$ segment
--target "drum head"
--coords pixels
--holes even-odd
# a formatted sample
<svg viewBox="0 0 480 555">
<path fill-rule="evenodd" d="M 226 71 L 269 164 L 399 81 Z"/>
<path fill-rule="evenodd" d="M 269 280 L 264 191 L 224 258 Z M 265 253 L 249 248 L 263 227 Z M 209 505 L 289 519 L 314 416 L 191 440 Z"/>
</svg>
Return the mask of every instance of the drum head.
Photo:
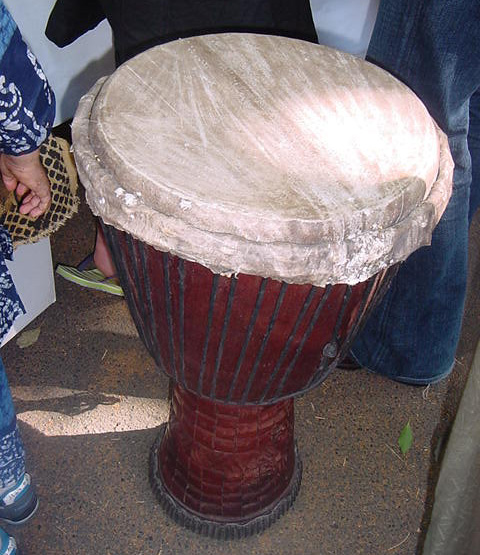
<svg viewBox="0 0 480 555">
<path fill-rule="evenodd" d="M 297 283 L 355 283 L 402 259 L 430 240 L 431 233 L 447 203 L 451 189 L 452 164 L 446 139 L 415 94 L 380 68 L 342 52 L 298 40 L 253 34 L 218 34 L 175 41 L 146 51 L 121 66 L 111 77 L 98 83 L 82 100 L 73 125 L 74 148 L 79 172 L 91 209 L 106 222 L 158 248 L 202 264 L 218 273 L 231 274 L 242 272 Z"/>
</svg>

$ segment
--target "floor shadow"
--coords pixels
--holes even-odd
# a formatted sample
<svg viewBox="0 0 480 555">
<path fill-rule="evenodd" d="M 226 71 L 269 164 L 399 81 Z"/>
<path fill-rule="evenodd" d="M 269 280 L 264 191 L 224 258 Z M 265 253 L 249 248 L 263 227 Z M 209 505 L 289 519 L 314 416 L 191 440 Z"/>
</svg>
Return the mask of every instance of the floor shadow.
<svg viewBox="0 0 480 555">
<path fill-rule="evenodd" d="M 68 416 L 76 416 L 93 410 L 100 405 L 113 405 L 120 402 L 120 397 L 109 396 L 99 393 L 81 392 L 72 395 L 56 398 L 51 398 L 25 401 L 27 400 L 16 399 L 15 403 L 17 414 L 32 411 L 37 411 L 56 412 Z"/>
</svg>

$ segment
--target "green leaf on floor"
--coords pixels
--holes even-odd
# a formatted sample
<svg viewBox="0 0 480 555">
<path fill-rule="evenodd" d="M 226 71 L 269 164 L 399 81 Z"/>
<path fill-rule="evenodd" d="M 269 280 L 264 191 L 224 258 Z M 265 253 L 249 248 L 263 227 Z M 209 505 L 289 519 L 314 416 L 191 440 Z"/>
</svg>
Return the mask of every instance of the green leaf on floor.
<svg viewBox="0 0 480 555">
<path fill-rule="evenodd" d="M 406 454 L 411 447 L 413 442 L 413 435 L 411 427 L 409 421 L 402 431 L 400 435 L 398 440 L 398 444 L 402 453 L 402 454 Z"/>
<path fill-rule="evenodd" d="M 17 339 L 17 345 L 22 349 L 30 346 L 36 343 L 39 337 L 41 328 L 39 327 L 23 332 Z"/>
</svg>

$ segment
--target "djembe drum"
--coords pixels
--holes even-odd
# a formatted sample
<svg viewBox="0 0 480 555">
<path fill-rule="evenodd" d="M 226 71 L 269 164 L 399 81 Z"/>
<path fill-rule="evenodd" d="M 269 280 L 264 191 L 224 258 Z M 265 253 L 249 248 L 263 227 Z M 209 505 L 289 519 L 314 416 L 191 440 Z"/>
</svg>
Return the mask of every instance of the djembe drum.
<svg viewBox="0 0 480 555">
<path fill-rule="evenodd" d="M 338 51 L 291 39 L 249 34 L 222 34 L 180 40 L 151 49 L 122 65 L 110 78 L 100 81 L 82 100 L 72 128 L 78 170 L 93 212 L 101 217 L 132 315 L 141 337 L 156 362 L 174 381 L 171 413 L 151 452 L 152 483 L 162 504 L 177 521 L 201 533 L 224 538 L 244 536 L 266 528 L 291 505 L 300 487 L 301 464 L 294 441 L 294 397 L 319 384 L 345 354 L 354 336 L 395 269 L 413 250 L 427 244 L 449 198 L 453 168 L 446 140 L 416 96 L 382 69 Z"/>
</svg>

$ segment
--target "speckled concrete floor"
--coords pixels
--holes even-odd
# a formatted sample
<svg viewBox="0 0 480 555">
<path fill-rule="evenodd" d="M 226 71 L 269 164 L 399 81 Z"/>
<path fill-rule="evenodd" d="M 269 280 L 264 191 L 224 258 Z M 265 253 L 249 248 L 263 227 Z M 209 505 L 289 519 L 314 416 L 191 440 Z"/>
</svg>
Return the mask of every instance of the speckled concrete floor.
<svg viewBox="0 0 480 555">
<path fill-rule="evenodd" d="M 480 305 L 477 293 L 480 274 L 480 222 L 478 217 L 472 232 L 471 285 L 455 371 L 449 380 L 427 389 L 404 386 L 365 372 L 335 372 L 319 388 L 296 401 L 296 433 L 305 469 L 301 491 L 291 511 L 262 535 L 235 542 L 222 542 L 199 537 L 173 523 L 159 508 L 148 482 L 148 455 L 159 425 L 167 418 L 168 379 L 158 372 L 139 339 L 122 299 L 82 289 L 56 277 L 57 301 L 28 327 L 42 327 L 37 343 L 21 350 L 14 339 L 2 349 L 28 454 L 28 466 L 38 486 L 42 505 L 32 522 L 14 532 L 24 555 L 148 555 L 221 554 L 412 555 L 420 552 L 429 514 L 442 444 L 454 416 L 477 341 L 480 335 Z M 83 202 L 80 212 L 52 238 L 53 262 L 78 263 L 92 248 L 94 230 L 92 216 Z M 396 444 L 400 432 L 409 420 L 414 431 L 414 445 L 406 457 L 399 456 Z"/>
</svg>

